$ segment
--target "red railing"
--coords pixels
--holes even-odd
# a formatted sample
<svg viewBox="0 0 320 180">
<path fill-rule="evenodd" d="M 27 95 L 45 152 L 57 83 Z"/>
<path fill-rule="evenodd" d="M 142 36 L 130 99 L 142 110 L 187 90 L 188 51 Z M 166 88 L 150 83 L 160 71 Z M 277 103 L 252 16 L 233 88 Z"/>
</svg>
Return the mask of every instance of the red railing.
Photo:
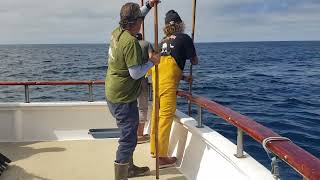
<svg viewBox="0 0 320 180">
<path fill-rule="evenodd" d="M 177 95 L 184 98 L 201 107 L 206 109 L 210 112 L 215 114 L 228 122 L 247 134 L 254 139 L 260 143 L 265 139 L 269 137 L 282 137 L 266 127 L 243 115 L 208 99 L 198 96 L 192 95 L 188 92 L 182 91 L 178 91 Z M 290 141 L 272 141 L 266 144 L 267 148 L 273 153 L 288 164 L 298 172 L 305 178 L 312 180 L 320 180 L 320 160 L 295 144 Z M 33 85 L 89 85 L 89 91 L 90 93 L 90 86 L 92 92 L 92 85 L 103 85 L 105 81 L 26 81 L 22 82 L 8 81 L 0 81 L 0 86 L 22 85 L 26 87 Z"/>
<path fill-rule="evenodd" d="M 100 80 L 96 81 L 19 81 L 21 82 L 13 81 L 0 81 L 0 86 L 5 86 L 22 85 L 29 85 L 27 86 L 36 85 L 89 85 L 100 84 L 100 85 L 104 84 L 104 81 Z"/>
<path fill-rule="evenodd" d="M 260 143 L 265 139 L 269 137 L 282 137 L 266 127 L 243 115 L 217 103 L 196 95 L 192 95 L 188 92 L 182 91 L 178 91 L 177 95 L 183 97 L 187 99 L 193 103 L 198 105 L 206 109 L 210 112 L 215 114 L 236 127 L 240 129 L 254 139 Z M 272 141 L 267 144 L 267 148 L 271 151 L 277 156 L 288 164 L 303 176 L 311 180 L 320 180 L 320 160 L 316 157 L 306 151 L 290 141 Z"/>
<path fill-rule="evenodd" d="M 25 90 L 25 103 L 30 103 L 29 88 L 29 86 L 33 86 L 52 85 L 88 85 L 88 91 L 89 89 L 88 95 L 89 93 L 88 100 L 89 102 L 93 102 L 94 101 L 93 96 L 93 85 L 103 85 L 105 81 L 99 80 L 95 81 L 19 81 L 21 82 L 13 81 L 0 81 L 0 86 L 14 86 L 23 85 Z"/>
</svg>

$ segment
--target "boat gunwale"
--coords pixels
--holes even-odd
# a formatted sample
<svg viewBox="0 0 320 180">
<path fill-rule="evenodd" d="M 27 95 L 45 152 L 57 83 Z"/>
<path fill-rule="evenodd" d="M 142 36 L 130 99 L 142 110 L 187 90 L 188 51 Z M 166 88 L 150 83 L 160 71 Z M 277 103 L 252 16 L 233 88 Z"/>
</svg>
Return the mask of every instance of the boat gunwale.
<svg viewBox="0 0 320 180">
<path fill-rule="evenodd" d="M 177 93 L 178 96 L 185 98 L 193 103 L 202 107 L 206 109 L 210 112 L 220 117 L 232 125 L 240 129 L 261 144 L 262 144 L 265 139 L 271 137 L 283 137 L 268 128 L 245 116 L 239 113 L 221 105 L 211 100 L 192 94 L 188 92 L 179 90 Z M 291 141 L 286 140 L 284 141 L 271 141 L 266 144 L 266 147 L 273 153 L 303 176 L 308 179 L 312 180 L 316 180 L 320 178 L 320 160 L 314 156 Z"/>
<path fill-rule="evenodd" d="M 106 82 L 102 80 L 93 80 L 91 81 L 0 81 L 0 86 L 12 86 L 23 85 L 27 86 L 34 85 L 92 85 L 96 84 L 98 85 L 102 85 Z"/>
</svg>

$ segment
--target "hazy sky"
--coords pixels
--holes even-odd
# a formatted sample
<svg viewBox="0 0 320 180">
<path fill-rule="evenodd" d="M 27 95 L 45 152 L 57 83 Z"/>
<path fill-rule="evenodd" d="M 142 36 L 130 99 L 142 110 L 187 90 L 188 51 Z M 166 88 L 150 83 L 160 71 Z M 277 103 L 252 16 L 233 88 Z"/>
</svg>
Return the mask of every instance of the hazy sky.
<svg viewBox="0 0 320 180">
<path fill-rule="evenodd" d="M 0 44 L 41 43 L 103 43 L 108 42 L 110 33 L 118 24 L 120 6 L 129 1 L 121 0 L 23 0 L 0 0 Z M 257 41 L 280 40 L 320 40 L 320 0 L 198 0 L 196 38 L 197 42 L 236 41 Z M 171 9 L 178 11 L 185 22 L 187 26 L 186 32 L 191 33 L 191 14 L 192 0 L 163 0 L 159 8 L 160 36 L 162 36 L 162 29 L 165 12 Z M 150 13 L 146 19 L 147 37 L 151 41 L 153 41 L 153 13 Z"/>
</svg>

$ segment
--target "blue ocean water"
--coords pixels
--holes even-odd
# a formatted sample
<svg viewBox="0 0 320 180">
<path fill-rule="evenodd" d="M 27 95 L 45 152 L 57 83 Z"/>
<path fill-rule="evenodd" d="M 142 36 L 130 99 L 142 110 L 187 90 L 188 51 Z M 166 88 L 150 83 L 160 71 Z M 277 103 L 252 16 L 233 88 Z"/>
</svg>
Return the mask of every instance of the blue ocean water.
<svg viewBox="0 0 320 180">
<path fill-rule="evenodd" d="M 239 43 L 201 43 L 196 45 L 200 61 L 200 64 L 194 67 L 194 93 L 208 98 L 248 116 L 277 133 L 292 140 L 298 145 L 320 159 L 320 42 L 241 42 Z M 101 80 L 105 79 L 107 52 L 107 45 L 101 44 L 75 44 L 71 45 L 0 45 L 0 81 L 52 80 Z M 48 101 L 87 100 L 88 87 L 84 86 L 31 86 L 31 102 Z M 223 134 L 234 142 L 236 141 L 236 129 L 217 117 L 205 111 L 204 118 L 207 125 Z M 270 161 L 261 146 L 249 137 L 245 135 L 245 150 L 270 170 Z M 20 86 L 0 86 L 0 102 L 24 101 L 24 88 Z M 285 164 L 281 163 L 280 172 L 283 179 L 302 179 L 299 175 Z M 104 100 L 104 86 L 94 86 L 95 100 Z M 178 99 L 178 108 L 186 112 L 187 106 L 185 99 Z M 187 83 L 181 83 L 181 88 L 187 90 Z M 188 64 L 185 71 L 188 72 Z"/>
</svg>

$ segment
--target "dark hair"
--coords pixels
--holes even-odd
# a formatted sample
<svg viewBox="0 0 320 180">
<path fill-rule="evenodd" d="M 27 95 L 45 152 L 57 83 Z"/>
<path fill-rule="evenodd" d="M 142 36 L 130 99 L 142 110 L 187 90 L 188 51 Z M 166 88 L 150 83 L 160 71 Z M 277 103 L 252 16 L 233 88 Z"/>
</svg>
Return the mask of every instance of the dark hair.
<svg viewBox="0 0 320 180">
<path fill-rule="evenodd" d="M 137 3 L 133 3 L 131 2 L 129 3 L 125 3 L 127 4 L 123 5 L 120 11 L 120 21 L 119 23 L 121 28 L 125 29 L 129 28 L 137 22 L 138 18 L 141 18 L 141 14 L 140 7 Z"/>
</svg>

